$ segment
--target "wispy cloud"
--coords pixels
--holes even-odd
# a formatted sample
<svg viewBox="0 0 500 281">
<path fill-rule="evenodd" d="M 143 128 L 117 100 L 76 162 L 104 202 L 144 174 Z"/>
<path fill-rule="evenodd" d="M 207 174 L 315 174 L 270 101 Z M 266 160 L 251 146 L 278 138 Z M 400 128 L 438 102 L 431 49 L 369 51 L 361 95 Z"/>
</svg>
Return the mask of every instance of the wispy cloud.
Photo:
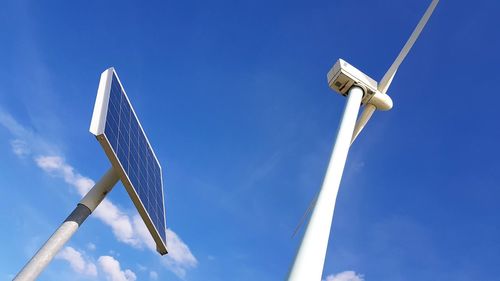
<svg viewBox="0 0 500 281">
<path fill-rule="evenodd" d="M 58 152 L 55 147 L 51 145 L 41 137 L 32 130 L 27 128 L 23 126 L 8 113 L 0 107 L 0 124 L 5 128 L 12 134 L 13 138 L 11 141 L 11 147 L 14 153 L 19 156 L 27 156 L 31 154 L 39 154 L 43 153 L 50 154 L 57 154 Z"/>
<path fill-rule="evenodd" d="M 365 280 L 363 275 L 359 274 L 358 274 L 354 271 L 346 271 L 336 274 L 328 275 L 324 281 L 363 281 Z"/>
<path fill-rule="evenodd" d="M 149 278 L 152 280 L 157 280 L 158 278 L 158 273 L 154 271 L 150 271 L 149 274 Z"/>
<path fill-rule="evenodd" d="M 16 139 L 11 142 L 13 153 L 20 157 L 33 156 L 34 161 L 38 167 L 48 174 L 54 177 L 63 179 L 67 184 L 74 188 L 80 196 L 84 196 L 94 185 L 95 181 L 78 173 L 74 167 L 66 162 L 64 158 L 58 154 L 50 154 L 57 150 L 47 144 L 45 140 L 30 130 L 21 125 L 10 115 L 0 110 L 0 124 L 7 128 Z M 141 218 L 137 213 L 131 214 L 121 209 L 109 199 L 104 199 L 96 209 L 91 217 L 97 218 L 106 225 L 110 227 L 117 240 L 138 249 L 146 248 L 156 253 L 156 246 L 150 234 Z M 196 267 L 198 262 L 188 247 L 176 233 L 170 229 L 167 229 L 167 243 L 169 251 L 168 255 L 162 257 L 162 262 L 166 267 L 180 278 L 184 278 L 187 270 Z"/>
<path fill-rule="evenodd" d="M 29 148 L 29 147 L 25 141 L 19 139 L 15 139 L 10 142 L 13 153 L 20 157 L 25 157 L 32 153 L 31 152 Z"/>
<path fill-rule="evenodd" d="M 94 243 L 90 242 L 86 244 L 86 246 L 88 250 L 95 251 L 96 249 L 96 245 Z"/>
<path fill-rule="evenodd" d="M 89 259 L 85 258 L 83 254 L 72 247 L 67 246 L 57 254 L 56 259 L 61 259 L 67 261 L 72 269 L 77 273 L 82 274 L 89 276 L 96 277 L 97 275 L 97 268 L 95 264 L 91 261 Z"/>
</svg>

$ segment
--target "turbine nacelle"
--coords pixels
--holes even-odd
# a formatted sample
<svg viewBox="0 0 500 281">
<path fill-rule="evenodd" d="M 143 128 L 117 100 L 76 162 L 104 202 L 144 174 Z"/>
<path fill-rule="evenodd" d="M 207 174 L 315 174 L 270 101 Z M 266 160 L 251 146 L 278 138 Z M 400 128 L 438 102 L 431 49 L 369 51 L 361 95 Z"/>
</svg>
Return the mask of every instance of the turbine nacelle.
<svg viewBox="0 0 500 281">
<path fill-rule="evenodd" d="M 379 110 L 384 111 L 390 110 L 393 106 L 392 99 L 386 94 L 378 90 L 378 85 L 376 81 L 342 59 L 339 59 L 329 72 L 328 71 L 327 77 L 330 88 L 342 95 L 346 96 L 351 87 L 357 86 L 363 89 L 364 93 L 362 104 L 365 105 L 370 104 L 374 106 Z"/>
</svg>

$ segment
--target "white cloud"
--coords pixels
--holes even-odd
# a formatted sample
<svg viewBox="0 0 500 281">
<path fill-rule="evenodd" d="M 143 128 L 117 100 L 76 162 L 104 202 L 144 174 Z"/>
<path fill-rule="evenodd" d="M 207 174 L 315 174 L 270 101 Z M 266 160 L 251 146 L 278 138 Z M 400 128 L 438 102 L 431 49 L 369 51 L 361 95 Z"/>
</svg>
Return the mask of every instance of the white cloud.
<svg viewBox="0 0 500 281">
<path fill-rule="evenodd" d="M 198 262 L 188 247 L 175 232 L 170 229 L 166 229 L 167 246 L 169 253 L 162 257 L 162 262 L 166 267 L 180 278 L 184 278 L 188 269 L 197 267 Z M 142 219 L 139 215 L 134 215 L 133 222 L 134 228 L 138 236 L 146 245 L 151 251 L 156 252 L 156 245 L 145 225 Z"/>
<path fill-rule="evenodd" d="M 84 274 L 90 276 L 97 276 L 97 269 L 95 264 L 88 259 L 85 258 L 82 253 L 71 247 L 67 246 L 57 254 L 56 258 L 61 259 L 67 261 L 72 269 L 76 272 L 80 274 Z"/>
<path fill-rule="evenodd" d="M 11 144 L 14 151 L 19 157 L 23 157 L 31 153 L 37 155 L 34 159 L 37 166 L 52 176 L 62 178 L 66 183 L 75 188 L 77 192 L 80 196 L 84 196 L 95 184 L 93 180 L 78 173 L 75 168 L 68 164 L 59 154 L 55 153 L 56 149 L 39 136 L 21 125 L 10 115 L 0 109 L 0 124 L 7 128 L 16 138 Z M 110 227 L 113 233 L 118 240 L 135 248 L 147 248 L 156 253 L 156 246 L 151 236 L 144 223 L 138 214 L 132 215 L 122 210 L 109 199 L 104 199 L 96 209 L 91 217 L 97 218 Z M 170 229 L 166 230 L 168 244 L 169 254 L 161 258 L 162 262 L 166 267 L 180 277 L 184 277 L 188 269 L 196 267 L 198 262 L 186 244 Z"/>
<path fill-rule="evenodd" d="M 132 217 L 133 228 L 139 240 L 142 241 L 147 248 L 154 252 L 156 252 L 156 245 L 144 222 L 140 216 L 140 215 L 137 214 Z"/>
<path fill-rule="evenodd" d="M 91 276 L 97 276 L 97 268 L 95 264 L 93 263 L 90 264 L 89 263 L 87 269 L 86 274 L 87 274 Z"/>
<path fill-rule="evenodd" d="M 108 199 L 104 199 L 96 209 L 93 214 L 97 218 L 104 222 L 106 224 L 111 227 L 114 234 L 118 240 L 125 243 L 137 248 L 142 248 L 144 244 L 144 241 L 140 240 L 137 236 L 133 227 L 131 219 L 125 212 L 121 210 L 114 204 Z"/>
<path fill-rule="evenodd" d="M 149 276 L 150 279 L 153 280 L 157 280 L 158 278 L 158 273 L 155 271 L 150 271 Z"/>
<path fill-rule="evenodd" d="M 135 273 L 129 269 L 122 270 L 120 264 L 117 260 L 110 256 L 101 256 L 98 260 L 99 266 L 102 271 L 105 275 L 107 280 L 112 281 L 135 281 L 137 278 Z"/>
<path fill-rule="evenodd" d="M 53 176 L 59 177 L 63 178 L 65 182 L 76 188 L 76 189 L 80 196 L 84 196 L 94 185 L 94 181 L 75 172 L 73 167 L 65 163 L 65 161 L 62 157 L 58 156 L 39 156 L 35 158 L 36 164 L 42 169 L 47 172 Z"/>
<path fill-rule="evenodd" d="M 365 281 L 364 276 L 353 271 L 345 271 L 334 275 L 333 274 L 326 277 L 325 281 Z"/>
<path fill-rule="evenodd" d="M 190 268 L 195 268 L 199 262 L 197 260 L 191 252 L 189 248 L 180 238 L 176 233 L 169 229 L 166 230 L 167 238 L 167 247 L 170 253 L 162 260 L 164 265 L 177 275 L 178 277 L 183 278 L 186 274 L 186 270 Z"/>
<path fill-rule="evenodd" d="M 124 272 L 126 279 L 126 280 L 135 281 L 137 278 L 134 272 L 129 269 L 126 269 Z"/>
</svg>

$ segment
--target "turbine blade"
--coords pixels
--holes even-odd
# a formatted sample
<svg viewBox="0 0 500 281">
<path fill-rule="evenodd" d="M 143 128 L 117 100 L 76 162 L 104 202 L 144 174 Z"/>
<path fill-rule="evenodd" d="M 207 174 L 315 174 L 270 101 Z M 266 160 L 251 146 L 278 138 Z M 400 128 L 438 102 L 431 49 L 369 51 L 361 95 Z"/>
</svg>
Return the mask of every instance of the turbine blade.
<svg viewBox="0 0 500 281">
<path fill-rule="evenodd" d="M 385 94 L 387 91 L 400 65 L 407 55 L 422 31 L 433 12 L 435 8 L 439 1 L 440 0 L 433 0 L 429 6 L 408 40 L 393 63 L 389 69 L 385 74 L 380 82 L 378 86 L 379 91 Z"/>
<path fill-rule="evenodd" d="M 311 201 L 308 207 L 304 213 L 298 224 L 295 229 L 291 237 L 292 240 L 299 231 L 303 225 L 310 213 L 311 213 L 315 203 L 316 202 L 319 195 L 319 189 L 318 191 L 314 197 Z"/>
<path fill-rule="evenodd" d="M 370 104 L 366 104 L 364 110 L 356 123 L 351 141 L 351 145 L 370 119 L 376 109 L 375 105 Z"/>
</svg>

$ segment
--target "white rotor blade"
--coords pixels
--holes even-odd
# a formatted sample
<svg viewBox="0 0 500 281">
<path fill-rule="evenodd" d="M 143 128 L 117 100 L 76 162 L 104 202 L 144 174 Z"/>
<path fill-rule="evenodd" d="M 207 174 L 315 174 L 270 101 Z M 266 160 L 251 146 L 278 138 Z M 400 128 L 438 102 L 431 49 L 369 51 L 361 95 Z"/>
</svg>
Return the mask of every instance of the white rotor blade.
<svg viewBox="0 0 500 281">
<path fill-rule="evenodd" d="M 398 68 L 407 55 L 422 31 L 433 12 L 435 8 L 439 1 L 440 0 L 433 0 L 427 9 L 425 13 L 414 30 L 410 37 L 389 69 L 385 74 L 380 82 L 378 86 L 378 90 L 382 93 L 386 93 Z"/>
<path fill-rule="evenodd" d="M 303 224 L 304 223 L 311 212 L 317 199 L 319 195 L 319 189 L 318 191 L 314 197 L 311 201 L 308 207 L 304 213 L 298 224 L 295 229 L 291 237 L 293 239 L 298 232 L 301 228 Z"/>
<path fill-rule="evenodd" d="M 366 104 L 364 110 L 361 114 L 361 115 L 358 119 L 354 129 L 353 135 L 351 141 L 351 145 L 367 123 L 376 109 L 375 105 L 370 104 Z"/>
</svg>

